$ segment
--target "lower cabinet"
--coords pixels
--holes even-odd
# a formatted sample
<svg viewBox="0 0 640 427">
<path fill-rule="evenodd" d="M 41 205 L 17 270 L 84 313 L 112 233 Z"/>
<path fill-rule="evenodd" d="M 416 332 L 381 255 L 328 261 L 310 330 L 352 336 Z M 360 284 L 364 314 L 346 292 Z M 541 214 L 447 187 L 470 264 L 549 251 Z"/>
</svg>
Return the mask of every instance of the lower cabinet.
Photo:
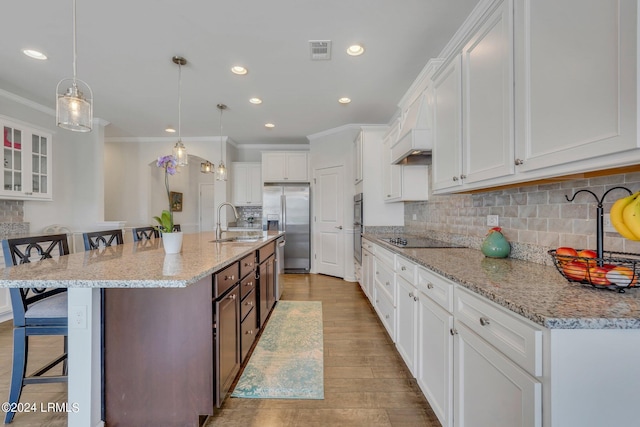
<svg viewBox="0 0 640 427">
<path fill-rule="evenodd" d="M 396 345 L 398 351 L 403 358 L 408 368 L 413 375 L 416 376 L 417 341 L 418 325 L 416 321 L 418 312 L 418 300 L 416 288 L 402 277 L 397 277 L 398 293 L 397 312 Z"/>
<path fill-rule="evenodd" d="M 454 413 L 455 426 L 477 426 L 481 427 L 508 426 L 537 427 L 542 426 L 542 416 L 541 383 L 531 376 L 460 322 L 455 329 L 454 352 L 454 376 L 455 380 Z"/>
<path fill-rule="evenodd" d="M 216 389 L 215 398 L 216 407 L 220 407 L 230 388 L 232 383 L 240 368 L 240 346 L 239 335 L 240 301 L 239 286 L 236 284 L 229 292 L 214 302 L 214 340 L 215 364 L 214 368 L 215 376 L 215 385 Z"/>
<path fill-rule="evenodd" d="M 261 262 L 259 268 L 259 295 L 260 329 L 264 325 L 269 314 L 275 303 L 276 298 L 275 281 L 275 273 L 274 269 L 275 265 L 275 255 L 270 255 L 267 259 Z"/>
</svg>

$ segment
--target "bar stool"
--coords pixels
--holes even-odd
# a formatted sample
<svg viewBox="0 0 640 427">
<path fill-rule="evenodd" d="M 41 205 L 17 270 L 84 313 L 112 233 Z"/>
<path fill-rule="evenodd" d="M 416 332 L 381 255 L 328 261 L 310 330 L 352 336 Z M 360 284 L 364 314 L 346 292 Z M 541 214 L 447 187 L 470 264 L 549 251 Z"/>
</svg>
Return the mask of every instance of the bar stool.
<svg viewBox="0 0 640 427">
<path fill-rule="evenodd" d="M 25 385 L 42 383 L 67 382 L 67 343 L 68 329 L 67 294 L 65 288 L 10 288 L 10 294 L 13 312 L 13 357 L 11 381 L 8 402 L 12 408 L 19 402 L 22 390 Z M 5 264 L 8 267 L 31 262 L 35 260 L 41 260 L 69 254 L 69 247 L 66 233 L 44 236 L 8 239 L 2 241 Z M 28 376 L 26 374 L 29 336 L 55 335 L 64 337 L 64 353 Z M 62 374 L 45 376 L 44 374 L 62 362 Z M 5 425 L 12 422 L 15 412 L 7 411 L 5 418 Z"/>
<path fill-rule="evenodd" d="M 133 238 L 134 241 L 146 240 L 150 240 L 153 238 L 159 238 L 160 234 L 157 228 L 150 226 L 146 227 L 132 228 Z"/>
</svg>

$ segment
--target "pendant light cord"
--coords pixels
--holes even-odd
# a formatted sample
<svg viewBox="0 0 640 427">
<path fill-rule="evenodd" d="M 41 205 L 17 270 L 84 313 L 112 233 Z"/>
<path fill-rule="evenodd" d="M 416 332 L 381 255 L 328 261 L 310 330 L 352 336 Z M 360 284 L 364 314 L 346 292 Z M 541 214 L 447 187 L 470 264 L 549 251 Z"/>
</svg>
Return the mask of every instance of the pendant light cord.
<svg viewBox="0 0 640 427">
<path fill-rule="evenodd" d="M 76 34 L 76 0 L 73 0 L 73 11 L 72 15 L 73 21 L 73 78 L 74 84 L 76 83 L 77 69 L 76 60 L 77 62 L 77 57 Z"/>
<path fill-rule="evenodd" d="M 220 108 L 220 142 L 221 158 L 221 162 L 223 162 L 223 151 L 222 146 L 223 148 L 222 135 L 222 119 L 223 109 L 225 108 Z"/>
<path fill-rule="evenodd" d="M 179 139 L 177 140 L 181 141 L 181 66 L 182 66 L 179 62 L 178 67 L 179 65 L 179 72 L 178 93 L 178 135 Z"/>
</svg>

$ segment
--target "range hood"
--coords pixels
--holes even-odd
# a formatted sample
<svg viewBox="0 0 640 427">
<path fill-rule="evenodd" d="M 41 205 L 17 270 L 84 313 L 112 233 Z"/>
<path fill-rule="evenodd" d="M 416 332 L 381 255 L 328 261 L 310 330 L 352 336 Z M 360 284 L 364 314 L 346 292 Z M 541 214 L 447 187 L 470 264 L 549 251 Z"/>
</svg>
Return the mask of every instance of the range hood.
<svg viewBox="0 0 640 427">
<path fill-rule="evenodd" d="M 433 146 L 432 137 L 431 120 L 430 120 L 427 96 L 422 93 L 409 107 L 403 117 L 397 141 L 391 147 L 391 158 L 393 164 L 405 163 L 408 156 L 422 156 L 430 154 Z"/>
</svg>

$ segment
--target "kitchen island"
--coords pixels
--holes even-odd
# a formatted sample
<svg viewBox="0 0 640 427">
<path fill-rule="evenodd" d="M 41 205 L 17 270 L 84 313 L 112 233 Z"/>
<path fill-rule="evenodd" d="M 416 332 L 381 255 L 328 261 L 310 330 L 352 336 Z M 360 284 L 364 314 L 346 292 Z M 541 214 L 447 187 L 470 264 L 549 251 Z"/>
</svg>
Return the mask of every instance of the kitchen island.
<svg viewBox="0 0 640 427">
<path fill-rule="evenodd" d="M 214 233 L 185 234 L 181 254 L 165 255 L 160 239 L 130 243 L 7 268 L 2 272 L 0 287 L 68 287 L 69 333 L 69 375 L 68 398 L 80 410 L 68 413 L 68 426 L 73 427 L 102 426 L 101 399 L 103 382 L 101 378 L 101 289 L 105 289 L 105 304 L 114 304 L 119 313 L 110 317 L 117 321 L 123 314 L 139 322 L 116 332 L 109 330 L 110 318 L 108 310 L 105 314 L 107 347 L 104 354 L 126 354 L 134 359 L 113 366 L 115 371 L 122 365 L 139 368 L 130 377 L 149 392 L 149 396 L 127 395 L 128 390 L 121 390 L 121 402 L 142 398 L 138 412 L 154 414 L 158 391 L 165 397 L 175 390 L 172 406 L 166 408 L 168 412 L 181 407 L 194 411 L 192 425 L 198 425 L 198 416 L 213 413 L 213 396 L 212 297 L 216 292 L 215 274 L 233 264 L 253 257 L 261 248 L 272 246 L 281 233 L 265 233 L 254 241 L 214 242 Z M 157 345 L 164 339 L 173 345 L 169 348 L 144 348 L 145 343 L 152 342 Z M 159 423 L 145 425 L 189 425 L 164 419 Z M 107 355 L 106 382 L 108 387 L 110 375 Z M 188 391 L 192 384 L 195 392 L 205 394 L 197 397 Z M 157 333 L 150 337 L 147 332 L 154 326 Z M 109 342 L 116 343 L 122 348 L 109 348 Z M 199 344 L 193 344 L 204 335 L 209 336 Z M 124 331 L 127 343 L 117 337 Z M 140 340 L 131 340 L 138 330 Z M 143 368 L 148 357 L 149 369 Z M 206 371 L 197 371 L 204 366 L 208 366 Z M 193 365 L 191 370 L 180 370 Z M 163 372 L 157 369 L 164 364 Z M 127 303 L 131 309 L 127 315 Z M 111 296 L 109 291 L 118 291 Z"/>
<path fill-rule="evenodd" d="M 363 244 L 369 258 L 373 258 L 373 285 L 368 287 L 366 276 L 363 281 L 375 308 L 444 427 L 472 425 L 519 425 L 552 427 L 617 425 L 622 426 L 639 425 L 635 404 L 640 368 L 633 360 L 640 351 L 640 288 L 631 288 L 622 293 L 566 281 L 554 267 L 516 259 L 493 259 L 472 248 L 400 248 L 386 242 L 378 234 L 364 234 Z"/>
</svg>

